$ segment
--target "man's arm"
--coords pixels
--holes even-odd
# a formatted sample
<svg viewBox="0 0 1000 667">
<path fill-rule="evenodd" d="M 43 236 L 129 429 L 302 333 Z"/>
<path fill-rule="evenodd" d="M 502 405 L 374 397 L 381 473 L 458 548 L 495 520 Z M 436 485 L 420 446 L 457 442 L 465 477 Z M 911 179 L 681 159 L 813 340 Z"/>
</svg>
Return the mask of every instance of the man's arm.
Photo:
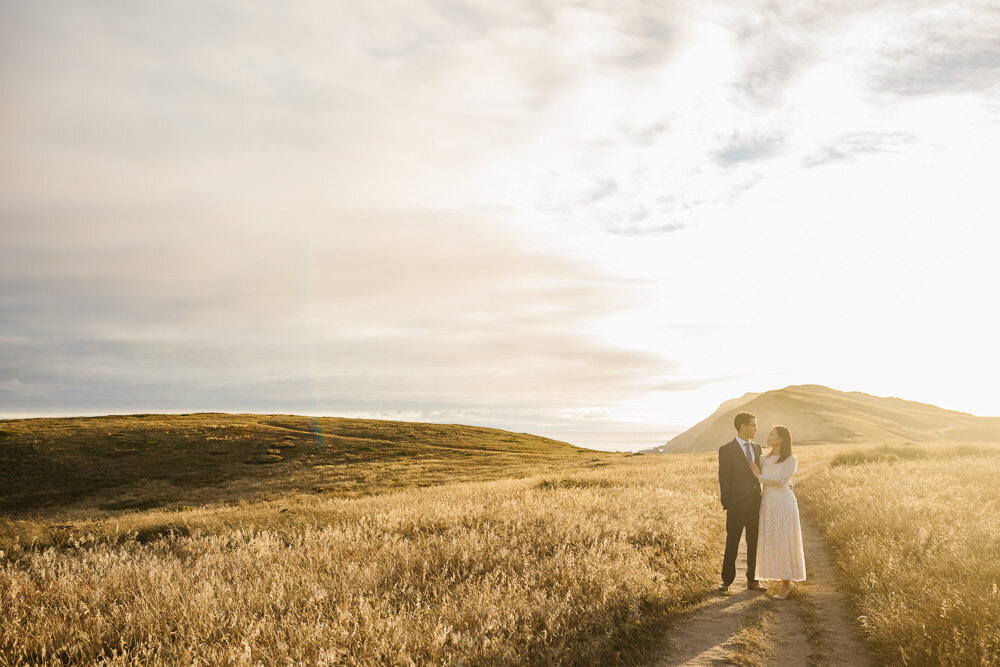
<svg viewBox="0 0 1000 667">
<path fill-rule="evenodd" d="M 728 508 L 730 484 L 731 472 L 731 466 L 729 458 L 725 454 L 724 447 L 719 449 L 719 468 L 718 472 L 719 478 L 721 503 L 724 510 Z"/>
</svg>

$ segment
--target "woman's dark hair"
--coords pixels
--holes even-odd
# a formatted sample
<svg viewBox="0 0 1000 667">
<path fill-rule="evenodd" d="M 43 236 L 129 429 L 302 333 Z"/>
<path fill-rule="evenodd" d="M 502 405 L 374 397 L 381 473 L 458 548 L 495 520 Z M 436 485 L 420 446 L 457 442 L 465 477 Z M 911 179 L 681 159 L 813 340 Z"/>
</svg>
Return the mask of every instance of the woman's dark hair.
<svg viewBox="0 0 1000 667">
<path fill-rule="evenodd" d="M 779 455 L 778 462 L 782 462 L 792 455 L 792 437 L 789 431 L 786 427 L 777 424 L 774 428 L 781 440 L 781 444 L 779 450 Z"/>
</svg>

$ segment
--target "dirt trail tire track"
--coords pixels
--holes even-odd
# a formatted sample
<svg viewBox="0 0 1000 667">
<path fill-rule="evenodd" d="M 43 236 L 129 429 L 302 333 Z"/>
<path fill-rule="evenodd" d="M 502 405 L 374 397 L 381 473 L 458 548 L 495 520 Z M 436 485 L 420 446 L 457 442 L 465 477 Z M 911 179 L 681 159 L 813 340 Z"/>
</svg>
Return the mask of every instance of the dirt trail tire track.
<svg viewBox="0 0 1000 667">
<path fill-rule="evenodd" d="M 763 594 L 746 589 L 746 559 L 745 544 L 741 543 L 737 564 L 737 574 L 728 594 L 715 593 L 708 598 L 704 606 L 672 628 L 668 634 L 665 655 L 654 664 L 658 667 L 731 664 L 726 660 L 731 652 L 731 641 L 738 631 L 741 615 Z"/>
<path fill-rule="evenodd" d="M 836 567 L 820 533 L 804 515 L 801 526 L 806 556 L 807 579 L 810 584 L 810 599 L 822 624 L 823 640 L 826 646 L 828 663 L 832 665 L 874 665 L 873 657 L 863 643 L 856 616 L 850 609 L 845 595 L 838 588 L 836 580 Z"/>
<path fill-rule="evenodd" d="M 774 601 L 774 606 L 776 618 L 773 629 L 773 652 L 768 662 L 773 665 L 791 666 L 808 665 L 812 652 L 812 647 L 807 638 L 805 627 L 798 605 L 784 601 Z"/>
<path fill-rule="evenodd" d="M 728 593 L 709 595 L 701 607 L 676 623 L 667 631 L 659 659 L 653 663 L 657 667 L 729 665 L 735 636 L 742 616 L 749 606 L 764 596 L 760 593 L 746 590 L 745 566 L 745 545 L 741 544 L 736 578 Z M 802 516 L 802 529 L 810 599 L 819 619 L 825 664 L 860 666 L 873 664 L 872 657 L 861 641 L 856 622 L 835 582 L 835 566 L 818 531 Z M 771 630 L 774 638 L 768 665 L 808 665 L 812 654 L 800 608 L 794 601 L 775 601 L 768 602 L 776 617 Z"/>
</svg>

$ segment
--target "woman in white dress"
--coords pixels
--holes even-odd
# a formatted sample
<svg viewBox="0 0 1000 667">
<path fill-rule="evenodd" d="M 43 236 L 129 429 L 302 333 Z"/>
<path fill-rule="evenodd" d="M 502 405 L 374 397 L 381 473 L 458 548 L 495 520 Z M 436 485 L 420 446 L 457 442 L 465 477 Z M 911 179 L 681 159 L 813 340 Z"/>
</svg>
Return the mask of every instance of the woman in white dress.
<svg viewBox="0 0 1000 667">
<path fill-rule="evenodd" d="M 757 545 L 756 576 L 758 580 L 781 581 L 781 587 L 775 599 L 785 600 L 794 586 L 793 582 L 804 581 L 806 577 L 803 546 L 797 502 L 789 484 L 797 468 L 797 459 L 792 453 L 792 440 L 789 430 L 783 426 L 775 426 L 769 434 L 767 443 L 771 448 L 770 452 L 760 460 L 760 468 L 755 463 L 750 464 L 753 471 L 763 485 L 759 519 L 759 535 Z"/>
</svg>

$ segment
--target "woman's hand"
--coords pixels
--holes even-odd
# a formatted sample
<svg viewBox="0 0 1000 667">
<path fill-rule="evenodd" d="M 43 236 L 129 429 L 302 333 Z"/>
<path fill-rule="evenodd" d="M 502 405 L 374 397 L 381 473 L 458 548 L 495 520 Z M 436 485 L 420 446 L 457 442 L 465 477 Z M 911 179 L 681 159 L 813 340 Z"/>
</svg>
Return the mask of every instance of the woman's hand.
<svg viewBox="0 0 1000 667">
<path fill-rule="evenodd" d="M 755 462 L 749 462 L 750 467 L 754 475 L 759 479 L 761 474 L 760 468 L 758 466 Z"/>
</svg>

